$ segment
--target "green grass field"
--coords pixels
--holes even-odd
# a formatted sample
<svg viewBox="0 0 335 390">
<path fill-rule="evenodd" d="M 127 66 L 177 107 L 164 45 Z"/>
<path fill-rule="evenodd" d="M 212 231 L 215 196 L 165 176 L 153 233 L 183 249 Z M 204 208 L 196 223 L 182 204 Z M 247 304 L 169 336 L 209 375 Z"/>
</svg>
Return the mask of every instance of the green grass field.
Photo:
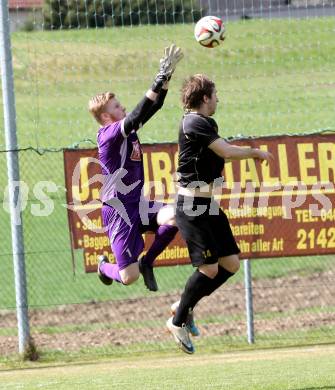
<svg viewBox="0 0 335 390">
<path fill-rule="evenodd" d="M 150 292 L 144 289 L 142 280 L 127 288 L 116 284 L 112 289 L 108 289 L 98 281 L 95 273 L 87 274 L 84 270 L 83 254 L 79 249 L 75 254 L 75 277 L 73 275 L 71 255 L 66 215 L 66 210 L 58 206 L 53 214 L 46 218 L 32 217 L 28 211 L 24 213 L 25 229 L 26 269 L 28 281 L 29 302 L 32 307 L 46 307 L 55 305 L 86 302 L 93 299 L 100 300 L 109 300 L 150 296 Z M 252 263 L 252 269 L 253 277 L 257 279 L 282 277 L 295 274 L 301 276 L 334 268 L 335 264 L 333 256 L 310 257 L 263 260 L 258 260 Z M 180 291 L 188 277 L 193 271 L 190 265 L 185 266 L 163 267 L 156 268 L 156 272 L 161 294 L 165 294 Z M 4 261 L 0 261 L 0 284 L 4 287 L 0 296 L 0 309 L 11 308 L 15 307 L 14 287 L 12 283 L 14 279 L 10 251 L 10 240 L 5 242 L 7 255 L 2 255 Z M 230 283 L 241 282 L 244 278 L 242 269 Z M 6 232 L 9 237 L 9 225 Z"/>
<path fill-rule="evenodd" d="M 334 346 L 324 346 L 231 352 L 217 354 L 200 353 L 193 356 L 187 356 L 181 353 L 174 353 L 155 355 L 144 359 L 140 357 L 132 356 L 110 360 L 92 361 L 80 364 L 61 364 L 56 366 L 41 364 L 28 364 L 25 369 L 0 371 L 1 388 L 5 390 L 19 389 L 34 390 L 38 388 L 63 390 L 68 389 L 114 389 L 122 387 L 122 389 L 151 390 L 171 389 L 186 390 L 216 389 L 237 390 L 318 390 L 335 389 L 335 377 L 334 364 L 335 350 Z"/>
<path fill-rule="evenodd" d="M 28 33 L 21 32 L 13 34 L 12 39 L 18 121 L 19 142 L 21 146 L 58 147 L 67 146 L 85 138 L 95 139 L 96 125 L 87 113 L 88 98 L 100 91 L 113 90 L 130 111 L 151 84 L 163 47 L 174 41 L 184 49 L 185 57 L 177 71 L 171 84 L 171 90 L 162 113 L 150 122 L 142 132 L 142 140 L 146 142 L 175 141 L 177 128 L 181 112 L 179 93 L 181 81 L 190 74 L 204 72 L 216 81 L 221 102 L 215 117 L 220 125 L 222 135 L 262 135 L 271 133 L 304 132 L 334 126 L 333 100 L 335 95 L 333 86 L 335 50 L 333 18 L 312 18 L 314 19 L 261 20 L 239 21 L 227 23 L 227 38 L 223 46 L 213 50 L 202 48 L 193 38 L 193 25 L 158 26 Z M 159 124 L 164 119 L 164 128 Z"/>
<path fill-rule="evenodd" d="M 143 142 L 175 141 L 181 110 L 178 91 L 183 78 L 192 73 L 203 72 L 216 80 L 220 99 L 219 107 L 215 117 L 221 127 L 221 135 L 234 135 L 238 133 L 258 135 L 307 131 L 334 126 L 335 117 L 333 108 L 335 71 L 333 65 L 335 58 L 335 43 L 332 17 L 302 20 L 256 20 L 227 23 L 227 39 L 223 46 L 213 50 L 205 49 L 195 43 L 192 33 L 193 25 L 159 26 L 93 30 L 22 33 L 12 34 L 13 59 L 15 78 L 19 143 L 21 147 L 64 147 L 86 138 L 95 139 L 96 125 L 87 112 L 87 100 L 94 93 L 108 89 L 118 91 L 119 98 L 130 110 L 148 87 L 157 69 L 157 62 L 164 46 L 174 41 L 184 49 L 185 56 L 174 76 L 164 109 L 140 133 Z M 62 153 L 47 153 L 42 156 L 30 151 L 20 153 L 21 178 L 29 187 L 29 200 L 24 216 L 25 245 L 29 286 L 29 300 L 33 306 L 87 301 L 93 297 L 109 299 L 102 287 L 96 285 L 94 276 L 83 274 L 81 253 L 76 253 L 77 276 L 73 280 L 66 210 L 62 205 L 65 197 Z M 333 262 L 328 256 L 311 260 L 293 259 L 255 263 L 255 277 L 272 277 L 289 273 L 293 268 L 302 273 L 306 267 L 312 272 L 316 269 L 327 269 Z M 0 283 L 7 286 L 0 297 L 0 308 L 14 307 L 13 285 L 4 282 L 13 280 L 8 213 L 0 208 L 0 229 L 4 236 L 0 267 Z M 39 218 L 31 216 L 30 207 L 34 202 L 33 185 L 40 180 L 53 180 L 60 188 L 54 196 L 55 210 L 49 217 Z M 163 292 L 180 288 L 185 278 L 191 271 L 190 266 L 159 270 L 158 275 Z M 40 269 L 46 261 L 53 280 L 41 278 Z M 142 286 L 135 285 L 127 294 L 132 298 L 141 292 Z M 4 169 L 0 174 L 0 188 L 6 188 L 6 173 Z M 124 298 L 123 289 L 116 288 L 112 298 Z M 0 153 L 1 164 L 5 165 L 5 155 Z"/>
<path fill-rule="evenodd" d="M 334 101 L 335 93 L 335 46 L 333 18 L 314 18 L 303 20 L 262 20 L 240 21 L 227 23 L 227 39 L 222 47 L 212 50 L 203 49 L 193 39 L 193 25 L 160 26 L 73 31 L 14 33 L 12 37 L 18 136 L 19 146 L 51 149 L 67 147 L 85 139 L 95 140 L 97 126 L 87 112 L 87 101 L 92 95 L 105 90 L 116 91 L 120 100 L 130 110 L 143 95 L 154 77 L 163 47 L 174 41 L 184 49 L 185 56 L 174 76 L 164 108 L 140 133 L 141 142 L 157 142 L 176 141 L 178 125 L 182 112 L 179 100 L 179 91 L 182 80 L 190 74 L 201 72 L 206 73 L 216 81 L 220 101 L 215 118 L 219 124 L 221 136 L 300 133 L 335 127 Z M 87 302 L 94 300 L 111 300 L 149 296 L 140 281 L 129 288 L 113 285 L 113 291 L 97 282 L 96 274 L 84 274 L 82 253 L 75 253 L 76 276 L 73 277 L 66 209 L 62 205 L 65 201 L 63 162 L 62 152 L 48 152 L 41 156 L 33 151 L 20 152 L 21 177 L 29 186 L 29 200 L 24 215 L 24 230 L 29 303 L 32 308 L 49 308 L 57 305 Z M 274 278 L 293 274 L 304 275 L 326 270 L 334 267 L 334 258 L 329 256 L 310 258 L 293 258 L 253 262 L 253 277 L 258 278 Z M 2 240 L 0 259 L 0 309 L 15 309 L 15 298 L 9 222 L 8 214 L 0 206 L 0 229 Z M 42 218 L 33 217 L 29 209 L 36 201 L 32 190 L 35 183 L 42 180 L 51 180 L 59 186 L 58 192 L 54 194 L 55 210 L 50 216 Z M 162 295 L 179 291 L 192 270 L 190 265 L 156 269 Z M 3 200 L 7 177 L 5 168 L 0 173 L 0 199 Z M 13 328 L 7 329 L 5 324 L 0 334 L 13 334 Z M 242 281 L 244 272 L 240 272 L 231 283 Z M 4 149 L 4 134 L 0 131 L 0 150 Z M 5 167 L 5 153 L 0 153 L 0 166 Z M 326 337 L 321 328 L 315 339 Z M 84 147 L 93 147 L 93 143 L 80 143 Z M 213 384 L 213 388 L 221 388 L 219 382 Z M 59 331 L 48 327 L 45 332 Z"/>
</svg>

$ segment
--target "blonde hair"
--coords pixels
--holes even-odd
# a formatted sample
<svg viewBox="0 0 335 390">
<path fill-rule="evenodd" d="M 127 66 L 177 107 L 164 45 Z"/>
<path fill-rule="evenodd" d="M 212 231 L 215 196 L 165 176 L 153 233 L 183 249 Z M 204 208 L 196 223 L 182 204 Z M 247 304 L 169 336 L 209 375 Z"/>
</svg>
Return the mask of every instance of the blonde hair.
<svg viewBox="0 0 335 390">
<path fill-rule="evenodd" d="M 115 95 L 115 94 L 111 92 L 106 92 L 97 95 L 91 98 L 89 101 L 88 107 L 89 111 L 94 117 L 98 123 L 102 124 L 100 116 L 103 113 L 107 103 L 116 96 Z"/>
</svg>

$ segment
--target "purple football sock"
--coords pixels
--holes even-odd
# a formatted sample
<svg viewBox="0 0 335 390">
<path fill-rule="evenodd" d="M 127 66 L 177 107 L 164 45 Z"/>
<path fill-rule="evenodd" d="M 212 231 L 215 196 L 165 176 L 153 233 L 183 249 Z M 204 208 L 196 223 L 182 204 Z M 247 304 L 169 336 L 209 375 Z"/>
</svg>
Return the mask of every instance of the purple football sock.
<svg viewBox="0 0 335 390">
<path fill-rule="evenodd" d="M 152 264 L 156 258 L 168 245 L 172 241 L 176 234 L 178 230 L 176 226 L 168 225 L 162 225 L 158 227 L 155 235 L 155 239 L 145 256 L 143 260 L 144 264 Z"/>
<path fill-rule="evenodd" d="M 122 283 L 122 281 L 121 277 L 119 273 L 119 268 L 117 264 L 113 264 L 105 262 L 100 266 L 100 272 L 101 272 L 106 276 L 111 279 L 112 279 L 117 282 Z"/>
</svg>

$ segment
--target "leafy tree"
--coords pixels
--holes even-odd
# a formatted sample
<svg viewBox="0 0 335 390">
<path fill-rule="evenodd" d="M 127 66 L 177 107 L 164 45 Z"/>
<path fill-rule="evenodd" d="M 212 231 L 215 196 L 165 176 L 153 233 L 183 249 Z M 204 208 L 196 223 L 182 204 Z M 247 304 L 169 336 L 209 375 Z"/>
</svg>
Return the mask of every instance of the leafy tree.
<svg viewBox="0 0 335 390">
<path fill-rule="evenodd" d="M 104 27 L 155 24 L 166 24 L 185 23 L 197 21 L 202 15 L 202 10 L 196 0 L 45 0 L 43 11 L 44 23 L 44 29 L 59 29 L 84 28 L 93 27 L 95 28 Z"/>
</svg>

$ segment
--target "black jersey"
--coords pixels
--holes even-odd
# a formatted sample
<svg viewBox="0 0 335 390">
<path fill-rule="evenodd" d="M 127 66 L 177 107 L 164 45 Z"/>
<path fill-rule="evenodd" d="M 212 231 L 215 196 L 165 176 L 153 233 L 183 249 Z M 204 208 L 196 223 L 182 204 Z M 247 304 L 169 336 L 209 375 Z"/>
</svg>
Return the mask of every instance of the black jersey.
<svg viewBox="0 0 335 390">
<path fill-rule="evenodd" d="M 180 124 L 179 135 L 179 150 L 178 169 L 179 183 L 182 187 L 186 187 L 193 182 L 201 182 L 210 183 L 220 176 L 224 165 L 224 159 L 220 157 L 207 147 L 219 137 L 218 132 L 218 127 L 214 119 L 202 115 L 197 113 L 185 113 Z"/>
</svg>

